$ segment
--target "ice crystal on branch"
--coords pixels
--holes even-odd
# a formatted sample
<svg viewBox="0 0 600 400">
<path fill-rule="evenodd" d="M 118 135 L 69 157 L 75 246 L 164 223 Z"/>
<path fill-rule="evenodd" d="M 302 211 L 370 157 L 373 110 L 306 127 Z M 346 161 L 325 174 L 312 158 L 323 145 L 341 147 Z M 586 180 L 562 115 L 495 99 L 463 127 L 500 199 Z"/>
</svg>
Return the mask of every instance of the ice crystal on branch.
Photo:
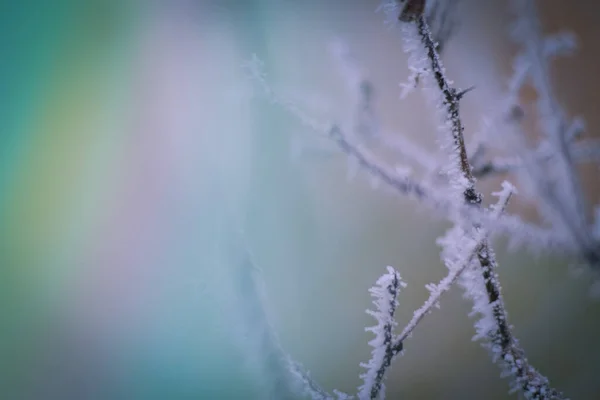
<svg viewBox="0 0 600 400">
<path fill-rule="evenodd" d="M 394 318 L 395 311 L 398 305 L 398 296 L 401 288 L 406 286 L 399 274 L 394 268 L 387 266 L 387 273 L 381 276 L 376 283 L 369 291 L 374 299 L 375 310 L 366 311 L 377 320 L 377 325 L 365 329 L 375 334 L 375 338 L 368 343 L 372 346 L 371 359 L 366 363 L 360 365 L 368 370 L 360 376 L 364 381 L 363 385 L 359 387 L 358 398 L 362 400 L 371 399 L 380 399 L 385 397 L 385 390 L 384 381 L 387 370 L 390 366 L 393 359 L 402 349 L 402 343 L 395 344 L 393 331 L 397 324 Z"/>
</svg>

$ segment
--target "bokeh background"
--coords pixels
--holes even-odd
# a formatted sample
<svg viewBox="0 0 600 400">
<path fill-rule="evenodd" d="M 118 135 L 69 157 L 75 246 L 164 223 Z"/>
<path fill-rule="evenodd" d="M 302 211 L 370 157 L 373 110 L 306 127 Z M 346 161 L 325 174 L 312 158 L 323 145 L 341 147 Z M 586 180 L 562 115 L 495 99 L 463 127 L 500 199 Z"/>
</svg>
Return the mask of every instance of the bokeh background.
<svg viewBox="0 0 600 400">
<path fill-rule="evenodd" d="M 409 287 L 401 294 L 398 320 L 401 326 L 426 297 L 425 284 L 442 278 L 445 272 L 434 240 L 448 227 L 411 201 L 372 188 L 363 173 L 347 183 L 345 158 L 318 141 L 297 121 L 256 95 L 241 66 L 255 53 L 265 62 L 269 82 L 313 116 L 327 121 L 351 118 L 352 102 L 328 47 L 331 39 L 342 38 L 372 79 L 383 124 L 426 146 L 435 147 L 435 125 L 418 95 L 399 101 L 399 85 L 408 75 L 399 35 L 385 26 L 376 1 L 198 0 L 149 1 L 135 0 L 31 1 L 0 2 L 0 399 L 263 399 L 267 394 L 260 350 L 254 347 L 243 297 L 236 296 L 239 258 L 230 251 L 235 229 L 242 229 L 257 266 L 262 269 L 270 317 L 284 348 L 327 388 L 353 392 L 360 383 L 358 363 L 368 359 L 369 289 L 388 264 L 398 268 Z M 567 260 L 504 251 L 500 241 L 498 252 L 506 301 L 516 332 L 533 363 L 573 399 L 599 398 L 600 305 L 588 298 L 589 276 L 569 277 Z M 482 347 L 470 341 L 473 331 L 469 305 L 457 288 L 443 300 L 442 309 L 425 320 L 389 373 L 388 398 L 459 399 L 505 399 L 508 387 Z M 501 100 L 497 94 L 509 73 L 514 47 L 506 34 L 511 15 L 500 0 L 465 0 L 460 15 L 461 28 L 445 51 L 448 70 L 460 87 L 477 86 L 464 102 L 466 130 L 473 132 Z M 541 6 L 547 29 L 569 28 L 579 35 L 581 48 L 577 56 L 556 62 L 556 87 L 569 112 L 586 117 L 591 132 L 598 131 L 598 5 L 591 1 L 546 1 Z M 597 199 L 598 169 L 587 165 L 583 170 L 591 199 Z M 299 142 L 320 149 L 293 156 Z M 498 187 L 497 179 L 483 185 L 487 192 Z M 512 211 L 527 213 L 526 203 Z"/>
</svg>

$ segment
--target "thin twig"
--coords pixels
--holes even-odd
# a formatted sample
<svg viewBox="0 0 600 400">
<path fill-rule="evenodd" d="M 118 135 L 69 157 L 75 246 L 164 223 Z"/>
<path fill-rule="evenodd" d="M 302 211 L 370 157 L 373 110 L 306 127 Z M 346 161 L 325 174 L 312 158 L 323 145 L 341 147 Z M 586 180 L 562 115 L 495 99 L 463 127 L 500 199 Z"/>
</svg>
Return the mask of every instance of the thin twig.
<svg viewBox="0 0 600 400">
<path fill-rule="evenodd" d="M 432 37 L 425 17 L 422 14 L 416 21 L 418 31 L 424 46 L 426 50 L 433 76 L 443 97 L 443 105 L 446 111 L 446 119 L 450 122 L 452 138 L 459 157 L 459 166 L 467 183 L 464 194 L 466 204 L 481 204 L 482 198 L 480 194 L 475 191 L 474 182 L 464 140 L 462 121 L 459 112 L 459 104 L 460 100 L 459 91 L 451 87 L 445 76 L 444 71 L 438 51 Z"/>
<path fill-rule="evenodd" d="M 375 286 L 369 290 L 374 299 L 375 311 L 366 311 L 377 320 L 377 325 L 366 329 L 375 334 L 375 338 L 368 343 L 373 347 L 370 360 L 360 365 L 368 370 L 361 377 L 365 382 L 360 388 L 357 396 L 360 400 L 374 400 L 384 396 L 385 392 L 384 382 L 387 371 L 396 355 L 402 350 L 402 343 L 398 344 L 394 342 L 394 329 L 396 325 L 395 318 L 395 312 L 398 305 L 398 296 L 402 287 L 406 286 L 399 274 L 394 268 L 387 266 L 388 272 L 380 277 Z"/>
<path fill-rule="evenodd" d="M 364 150 L 350 142 L 343 133 L 339 126 L 335 125 L 329 131 L 330 138 L 334 140 L 342 151 L 349 157 L 355 158 L 358 161 L 359 165 L 372 174 L 401 193 L 412 196 L 420 200 L 433 200 L 435 196 L 431 195 L 429 188 L 428 188 L 404 174 L 394 173 L 378 162 Z"/>
</svg>

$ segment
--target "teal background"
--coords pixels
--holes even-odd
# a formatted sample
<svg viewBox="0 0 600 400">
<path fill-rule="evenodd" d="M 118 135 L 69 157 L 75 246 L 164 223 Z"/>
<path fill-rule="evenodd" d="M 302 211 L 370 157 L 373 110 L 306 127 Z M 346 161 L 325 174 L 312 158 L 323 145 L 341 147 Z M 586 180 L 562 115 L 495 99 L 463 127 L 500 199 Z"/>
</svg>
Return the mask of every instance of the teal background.
<svg viewBox="0 0 600 400">
<path fill-rule="evenodd" d="M 246 0 L 242 1 L 36 1 L 0 2 L 0 380 L 0 399 L 276 399 L 281 369 L 276 346 L 262 341 L 263 326 L 251 297 L 244 255 L 249 248 L 264 281 L 267 313 L 283 349 L 309 369 L 325 388 L 354 392 L 359 383 L 359 362 L 368 360 L 370 335 L 362 328 L 373 323 L 364 310 L 370 307 L 368 289 L 389 264 L 397 268 L 409 286 L 400 296 L 399 325 L 404 324 L 427 296 L 424 284 L 441 279 L 445 272 L 434 240 L 447 228 L 424 208 L 381 189 L 374 191 L 364 173 L 346 183 L 346 160 L 282 110 L 261 99 L 240 67 L 255 53 L 264 61 L 270 84 L 292 98 L 310 114 L 325 121 L 349 119 L 352 102 L 326 46 L 333 37 L 343 38 L 373 78 L 383 122 L 425 146 L 435 147 L 434 125 L 420 96 L 400 101 L 398 85 L 408 74 L 399 36 L 385 27 L 376 2 Z M 593 399 L 600 390 L 595 368 L 600 362 L 598 304 L 588 298 L 589 276 L 569 277 L 566 260 L 505 252 L 501 241 L 497 245 L 506 302 L 517 333 L 532 362 L 573 399 Z M 423 322 L 390 372 L 388 398 L 507 398 L 507 386 L 484 350 L 470 340 L 473 330 L 469 306 L 457 288 L 442 301 L 442 309 Z M 503 30 L 510 17 L 496 2 L 466 1 L 464 26 L 448 48 L 447 67 L 459 85 L 478 87 L 465 101 L 464 117 L 470 134 L 498 100 L 494 92 L 507 72 L 512 49 Z M 551 26 L 573 26 L 583 37 L 583 55 L 559 65 L 558 86 L 571 108 L 582 111 L 594 128 L 595 81 L 578 79 L 598 67 L 589 43 L 595 34 L 585 5 L 561 8 L 552 2 L 547 15 Z M 297 138 L 312 150 L 295 159 L 290 153 Z M 592 198 L 598 176 L 586 169 Z M 510 210 L 527 214 L 532 209 L 519 201 Z M 486 194 L 500 187 L 497 180 L 484 183 Z"/>
</svg>

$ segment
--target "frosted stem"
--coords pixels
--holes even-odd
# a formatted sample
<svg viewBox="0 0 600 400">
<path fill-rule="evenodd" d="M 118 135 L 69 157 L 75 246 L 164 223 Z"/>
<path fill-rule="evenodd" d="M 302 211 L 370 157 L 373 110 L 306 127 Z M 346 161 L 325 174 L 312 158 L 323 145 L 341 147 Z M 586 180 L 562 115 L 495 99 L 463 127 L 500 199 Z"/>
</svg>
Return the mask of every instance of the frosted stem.
<svg viewBox="0 0 600 400">
<path fill-rule="evenodd" d="M 402 344 L 394 340 L 393 331 L 396 324 L 394 316 L 398 303 L 397 298 L 401 287 L 406 286 L 402 281 L 398 272 L 388 265 L 388 273 L 381 276 L 374 287 L 369 290 L 374 299 L 375 311 L 367 310 L 368 314 L 372 315 L 377 321 L 377 325 L 365 329 L 374 333 L 376 337 L 368 343 L 373 347 L 370 360 L 360 365 L 368 370 L 360 376 L 365 382 L 359 389 L 358 396 L 359 400 L 373 400 L 385 397 L 385 390 L 384 381 L 387 370 L 390 366 L 393 359 L 402 349 Z"/>
<path fill-rule="evenodd" d="M 464 260 L 458 263 L 458 268 L 449 266 L 449 274 L 436 285 L 428 285 L 430 292 L 430 296 L 420 308 L 414 312 L 413 317 L 403 330 L 396 340 L 396 346 L 402 346 L 402 344 L 412 333 L 423 318 L 431 312 L 433 308 L 437 306 L 442 295 L 448 291 L 458 279 L 462 273 L 472 262 L 487 239 L 487 236 L 481 236 L 486 232 L 480 229 L 478 238 L 476 238 L 475 243 L 469 251 L 465 252 L 466 256 Z M 506 195 L 501 196 L 493 209 L 492 218 L 497 219 L 505 209 L 514 191 L 512 186 L 505 182 Z"/>
<path fill-rule="evenodd" d="M 544 399 L 563 398 L 561 394 L 549 386 L 548 380 L 528 364 L 523 350 L 519 348 L 510 328 L 501 293 L 501 289 L 496 271 L 497 265 L 494 253 L 481 226 L 477 222 L 471 226 L 476 237 L 480 235 L 484 238 L 476 253 L 480 265 L 479 278 L 474 277 L 471 283 L 476 285 L 476 290 L 468 294 L 474 301 L 475 306 L 474 310 L 490 318 L 493 325 L 483 324 L 478 327 L 478 336 L 486 336 L 490 340 L 493 353 L 500 355 L 506 365 L 506 370 L 514 377 L 516 385 L 527 398 Z M 418 34 L 425 49 L 433 78 L 442 97 L 448 123 L 463 180 L 465 202 L 480 208 L 481 194 L 476 191 L 463 135 L 463 128 L 459 113 L 459 103 L 461 95 L 457 90 L 451 87 L 445 75 L 443 66 L 424 15 L 422 13 L 409 21 L 416 22 Z M 476 293 L 478 282 L 483 285 L 484 294 Z M 458 220 L 457 229 L 466 222 Z M 465 240 L 457 237 L 457 241 Z"/>
</svg>

